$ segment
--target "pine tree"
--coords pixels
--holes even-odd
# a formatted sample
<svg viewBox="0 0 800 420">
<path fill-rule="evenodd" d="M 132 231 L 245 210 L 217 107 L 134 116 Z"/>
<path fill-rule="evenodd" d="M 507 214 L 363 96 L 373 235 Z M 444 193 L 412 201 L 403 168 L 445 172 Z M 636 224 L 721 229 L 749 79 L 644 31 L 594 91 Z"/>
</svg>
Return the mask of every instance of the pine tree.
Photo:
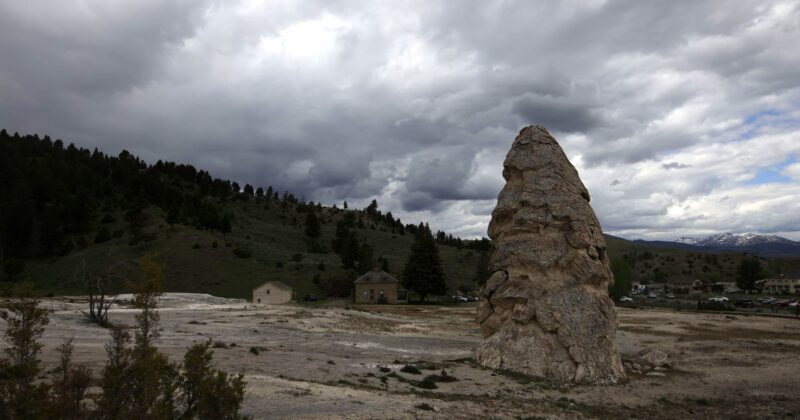
<svg viewBox="0 0 800 420">
<path fill-rule="evenodd" d="M 8 347 L 4 350 L 9 360 L 0 360 L 0 418 L 43 418 L 45 408 L 42 403 L 47 399 L 48 385 L 35 380 L 41 371 L 39 355 L 43 346 L 38 340 L 42 337 L 45 327 L 49 322 L 48 310 L 38 307 L 38 301 L 32 297 L 32 288 L 30 284 L 24 283 L 17 287 L 14 294 L 21 299 L 7 303 L 0 316 L 7 324 L 5 339 Z"/>
<path fill-rule="evenodd" d="M 428 226 L 420 223 L 415 241 L 411 248 L 411 252 L 402 273 L 402 283 L 405 288 L 418 294 L 423 302 L 428 295 L 440 295 L 446 293 L 447 289 L 437 246 Z"/>
<path fill-rule="evenodd" d="M 489 269 L 489 252 L 481 252 L 477 261 L 476 266 L 475 276 L 473 279 L 473 283 L 481 288 L 483 286 L 490 276 Z"/>
<path fill-rule="evenodd" d="M 609 296 L 615 301 L 619 301 L 620 298 L 627 295 L 632 290 L 632 272 L 631 268 L 625 260 L 626 259 L 618 257 L 611 260 L 611 267 L 614 277 L 614 281 L 609 287 Z"/>
<path fill-rule="evenodd" d="M 755 282 L 763 278 L 763 274 L 760 263 L 757 257 L 746 257 L 748 258 L 743 258 L 738 268 L 736 284 L 738 288 L 749 291 L 755 289 Z"/>
<path fill-rule="evenodd" d="M 358 239 L 354 232 L 349 231 L 343 242 L 339 255 L 341 259 L 343 268 L 348 269 L 354 269 L 359 258 L 360 247 Z"/>
<path fill-rule="evenodd" d="M 359 251 L 358 260 L 358 267 L 360 273 L 364 273 L 372 269 L 374 261 L 373 258 L 373 247 L 367 243 L 363 243 L 360 247 Z"/>
<path fill-rule="evenodd" d="M 321 228 L 320 223 L 314 211 L 308 211 L 305 223 L 305 235 L 312 239 L 318 239 L 321 235 Z"/>
<path fill-rule="evenodd" d="M 180 219 L 180 212 L 177 206 L 172 206 L 169 210 L 166 217 L 166 222 L 171 226 L 175 225 L 175 224 L 179 223 Z"/>
</svg>

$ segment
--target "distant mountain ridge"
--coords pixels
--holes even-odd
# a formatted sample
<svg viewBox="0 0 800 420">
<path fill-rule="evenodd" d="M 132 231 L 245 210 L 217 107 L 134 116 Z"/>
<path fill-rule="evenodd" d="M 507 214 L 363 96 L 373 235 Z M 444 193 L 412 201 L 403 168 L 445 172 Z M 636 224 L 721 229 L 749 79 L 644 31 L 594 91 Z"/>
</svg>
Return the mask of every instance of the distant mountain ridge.
<svg viewBox="0 0 800 420">
<path fill-rule="evenodd" d="M 766 244 L 784 244 L 789 245 L 793 244 L 800 245 L 800 242 L 796 242 L 776 235 L 765 235 L 750 233 L 735 234 L 727 232 L 727 233 L 712 235 L 704 238 L 690 237 L 685 236 L 678 239 L 674 242 L 691 245 L 715 247 L 745 247 Z"/>
<path fill-rule="evenodd" d="M 728 232 L 720 234 L 716 234 L 705 237 L 692 237 L 684 236 L 672 242 L 668 241 L 650 241 L 638 240 L 633 242 L 650 244 L 658 246 L 676 248 L 701 252 L 714 252 L 718 251 L 737 252 L 745 252 L 763 256 L 800 256 L 800 242 L 790 240 L 781 236 L 750 233 L 744 233 L 738 234 Z"/>
</svg>

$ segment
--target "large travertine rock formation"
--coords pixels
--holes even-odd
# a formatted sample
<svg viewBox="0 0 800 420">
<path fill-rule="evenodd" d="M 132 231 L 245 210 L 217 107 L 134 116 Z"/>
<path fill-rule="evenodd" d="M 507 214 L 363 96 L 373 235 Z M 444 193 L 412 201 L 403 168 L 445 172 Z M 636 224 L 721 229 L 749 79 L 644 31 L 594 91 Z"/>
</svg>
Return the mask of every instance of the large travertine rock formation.
<svg viewBox="0 0 800 420">
<path fill-rule="evenodd" d="M 601 227 L 589 203 L 589 196 L 576 171 L 554 138 L 542 126 L 530 126 L 520 132 L 505 160 L 503 174 L 507 182 L 500 194 L 489 227 L 489 236 L 493 239 L 495 248 L 489 264 L 491 275 L 482 292 L 477 314 L 484 340 L 475 353 L 477 361 L 486 367 L 507 369 L 560 382 L 591 383 L 616 383 L 626 375 L 615 345 L 616 312 L 606 289 L 613 280 L 606 252 Z"/>
</svg>

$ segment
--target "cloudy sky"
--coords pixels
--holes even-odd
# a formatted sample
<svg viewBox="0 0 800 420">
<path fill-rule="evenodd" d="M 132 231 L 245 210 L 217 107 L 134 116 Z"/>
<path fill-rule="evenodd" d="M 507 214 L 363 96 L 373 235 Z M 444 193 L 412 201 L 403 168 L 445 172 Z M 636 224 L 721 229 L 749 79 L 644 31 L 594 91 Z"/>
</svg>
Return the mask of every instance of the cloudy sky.
<svg viewBox="0 0 800 420">
<path fill-rule="evenodd" d="M 607 232 L 629 238 L 669 239 L 729 231 L 775 233 L 800 240 L 800 2 L 756 1 L 444 1 L 365 1 L 28 0 L 0 2 L 0 125 L 12 131 L 44 134 L 114 154 L 125 148 L 151 162 L 160 158 L 191 163 L 217 176 L 262 186 L 272 185 L 315 201 L 363 206 L 373 199 L 408 223 L 426 219 L 433 227 L 466 237 L 484 235 L 500 187 L 502 161 L 520 127 L 542 123 L 559 140 L 590 190 L 593 206 Z"/>
</svg>

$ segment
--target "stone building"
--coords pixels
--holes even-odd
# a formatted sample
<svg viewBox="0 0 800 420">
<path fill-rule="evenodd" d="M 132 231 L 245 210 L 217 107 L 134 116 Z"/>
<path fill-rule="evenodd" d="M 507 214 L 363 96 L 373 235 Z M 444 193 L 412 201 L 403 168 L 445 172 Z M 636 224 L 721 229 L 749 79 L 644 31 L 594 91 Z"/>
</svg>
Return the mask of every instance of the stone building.
<svg viewBox="0 0 800 420">
<path fill-rule="evenodd" d="M 771 278 L 763 280 L 764 287 L 762 291 L 772 294 L 800 294 L 800 279 L 780 278 Z"/>
<path fill-rule="evenodd" d="M 253 298 L 252 302 L 255 304 L 281 304 L 291 302 L 295 296 L 292 288 L 283 283 L 278 281 L 269 281 L 253 289 Z"/>
<path fill-rule="evenodd" d="M 374 269 L 355 279 L 355 303 L 379 303 L 379 299 L 383 296 L 388 304 L 396 304 L 398 296 L 398 280 L 389 274 L 378 269 Z"/>
</svg>

